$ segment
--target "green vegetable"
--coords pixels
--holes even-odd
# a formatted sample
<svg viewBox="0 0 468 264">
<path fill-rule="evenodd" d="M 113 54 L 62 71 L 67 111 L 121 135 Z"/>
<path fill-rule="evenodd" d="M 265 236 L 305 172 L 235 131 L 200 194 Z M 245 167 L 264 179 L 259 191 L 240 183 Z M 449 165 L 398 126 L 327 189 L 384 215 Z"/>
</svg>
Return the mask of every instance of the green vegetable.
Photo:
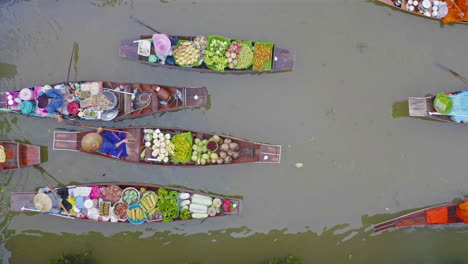
<svg viewBox="0 0 468 264">
<path fill-rule="evenodd" d="M 191 160 L 192 154 L 192 136 L 191 132 L 187 132 L 185 133 L 180 133 L 172 137 L 171 141 L 174 145 L 175 148 L 174 155 L 172 155 L 172 161 L 177 162 L 185 163 Z"/>
<path fill-rule="evenodd" d="M 252 64 L 254 55 L 253 50 L 250 42 L 250 45 L 249 45 L 245 43 L 241 43 L 241 49 L 240 53 L 237 57 L 237 65 L 235 65 L 235 69 L 245 69 L 249 68 Z"/>
<path fill-rule="evenodd" d="M 182 220 L 186 220 L 191 218 L 191 212 L 187 209 L 182 209 L 181 214 L 180 212 L 180 217 Z"/>
<path fill-rule="evenodd" d="M 163 217 L 163 222 L 168 222 L 172 221 L 176 218 L 178 217 L 179 211 L 179 205 L 176 199 L 177 195 L 178 197 L 178 192 L 174 191 L 170 191 L 166 189 L 162 188 L 158 188 L 158 198 L 159 198 L 157 203 L 156 210 L 161 212 Z"/>
</svg>

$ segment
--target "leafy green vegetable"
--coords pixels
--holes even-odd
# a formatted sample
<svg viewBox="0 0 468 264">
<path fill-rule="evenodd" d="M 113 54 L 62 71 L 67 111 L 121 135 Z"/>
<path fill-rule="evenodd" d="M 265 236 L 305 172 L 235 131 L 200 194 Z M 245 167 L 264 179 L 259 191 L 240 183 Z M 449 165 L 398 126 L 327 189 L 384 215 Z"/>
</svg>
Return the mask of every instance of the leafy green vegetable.
<svg viewBox="0 0 468 264">
<path fill-rule="evenodd" d="M 182 220 L 186 220 L 191 218 L 191 212 L 187 209 L 182 209 L 181 214 L 180 212 L 180 217 Z"/>
<path fill-rule="evenodd" d="M 159 198 L 157 203 L 156 210 L 161 212 L 163 217 L 163 222 L 168 222 L 172 221 L 176 218 L 178 217 L 179 211 L 179 205 L 176 198 L 178 196 L 178 192 L 174 191 L 170 191 L 166 189 L 162 188 L 158 188 L 158 198 Z"/>
<path fill-rule="evenodd" d="M 175 153 L 171 157 L 173 162 L 177 162 L 184 163 L 188 162 L 191 158 L 192 154 L 192 136 L 191 132 L 188 132 L 184 133 L 180 133 L 172 137 L 171 141 L 174 145 L 175 149 Z"/>
</svg>

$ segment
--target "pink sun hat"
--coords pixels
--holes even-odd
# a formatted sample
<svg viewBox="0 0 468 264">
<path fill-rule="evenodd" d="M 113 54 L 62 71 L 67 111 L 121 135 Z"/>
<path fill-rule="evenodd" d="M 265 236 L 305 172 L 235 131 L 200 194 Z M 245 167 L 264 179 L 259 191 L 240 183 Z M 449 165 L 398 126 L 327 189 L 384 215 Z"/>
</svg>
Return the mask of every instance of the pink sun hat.
<svg viewBox="0 0 468 264">
<path fill-rule="evenodd" d="M 156 52 L 160 54 L 166 54 L 170 53 L 171 49 L 171 42 L 167 35 L 165 34 L 154 34 L 153 37 L 153 42 L 155 49 Z"/>
</svg>

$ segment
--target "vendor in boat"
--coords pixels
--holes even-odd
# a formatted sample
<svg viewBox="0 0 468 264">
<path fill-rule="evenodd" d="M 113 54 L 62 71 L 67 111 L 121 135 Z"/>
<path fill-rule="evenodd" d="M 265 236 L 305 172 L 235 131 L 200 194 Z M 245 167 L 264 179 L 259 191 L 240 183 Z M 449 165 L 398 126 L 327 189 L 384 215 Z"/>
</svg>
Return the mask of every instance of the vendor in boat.
<svg viewBox="0 0 468 264">
<path fill-rule="evenodd" d="M 83 151 L 90 152 L 96 152 L 100 153 L 116 158 L 120 159 L 128 156 L 126 145 L 128 143 L 128 139 L 126 137 L 126 133 L 121 132 L 109 131 L 105 131 L 104 133 L 101 127 L 94 133 L 89 133 L 85 135 L 81 141 L 81 147 Z"/>
<path fill-rule="evenodd" d="M 57 118 L 59 122 L 63 122 L 63 119 L 61 115 L 58 111 L 60 107 L 61 107 L 64 100 L 64 96 L 66 93 L 66 89 L 61 90 L 52 88 L 52 89 L 45 90 L 37 99 L 38 108 L 42 108 L 48 112 L 49 114 L 53 115 Z"/>
<path fill-rule="evenodd" d="M 56 194 L 52 193 L 49 187 L 43 187 L 45 188 L 40 188 L 38 192 L 35 196 L 33 202 L 34 200 L 34 205 L 36 209 L 40 210 L 42 212 L 59 214 L 62 210 L 62 205 L 66 210 L 70 210 L 73 206 L 65 200 L 68 196 L 68 190 L 66 187 L 62 188 L 56 190 Z"/>
</svg>

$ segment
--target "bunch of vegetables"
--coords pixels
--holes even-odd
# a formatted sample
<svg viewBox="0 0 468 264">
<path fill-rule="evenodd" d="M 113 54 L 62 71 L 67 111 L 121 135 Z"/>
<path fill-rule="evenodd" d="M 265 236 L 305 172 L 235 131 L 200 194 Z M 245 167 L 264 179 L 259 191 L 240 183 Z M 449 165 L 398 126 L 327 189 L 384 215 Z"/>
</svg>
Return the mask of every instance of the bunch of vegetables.
<svg viewBox="0 0 468 264">
<path fill-rule="evenodd" d="M 234 66 L 235 69 L 246 69 L 252 65 L 253 61 L 254 54 L 251 45 L 249 45 L 244 43 L 239 44 L 241 45 L 240 54 L 238 54 L 237 59 L 237 65 Z"/>
<path fill-rule="evenodd" d="M 192 136 L 191 132 L 188 132 L 184 133 L 180 133 L 172 137 L 171 143 L 172 142 L 174 146 L 174 154 L 172 154 L 172 159 L 174 162 L 178 162 L 185 163 L 190 160 L 190 159 L 192 152 Z"/>
<path fill-rule="evenodd" d="M 179 199 L 182 201 L 179 203 L 181 210 L 180 218 L 183 220 L 186 220 L 191 218 L 191 213 L 189 209 L 190 202 L 189 197 L 190 199 L 190 194 L 188 193 L 179 193 Z"/>
<path fill-rule="evenodd" d="M 151 129 L 144 129 L 145 137 L 144 135 L 145 143 L 145 147 L 151 149 L 151 156 L 156 158 L 156 161 L 161 162 L 161 161 L 167 163 L 169 160 L 169 156 L 174 154 L 175 147 L 171 140 L 171 135 L 167 133 L 168 134 L 164 134 L 158 129 L 155 130 Z M 143 150 L 141 157 L 144 158 L 145 150 Z"/>
<path fill-rule="evenodd" d="M 198 194 L 194 194 L 191 198 L 191 202 L 189 206 L 189 209 L 192 214 L 192 218 L 205 218 L 209 216 L 209 215 L 212 216 L 216 215 L 216 209 L 215 209 L 211 207 L 213 200 L 211 197 L 203 195 Z M 212 210 L 209 209 L 214 209 L 214 215 Z"/>
<path fill-rule="evenodd" d="M 158 201 L 158 199 L 157 195 L 151 192 L 148 192 L 144 194 L 140 201 L 140 205 L 145 212 L 148 212 L 149 215 L 153 215 L 156 210 L 156 205 Z"/>
<path fill-rule="evenodd" d="M 144 220 L 146 217 L 146 215 L 144 211 L 139 207 L 131 209 L 127 209 L 127 214 L 129 218 L 136 222 L 138 222 Z"/>
<path fill-rule="evenodd" d="M 225 55 L 226 50 L 230 42 L 216 39 L 212 39 L 212 40 L 205 50 L 205 56 L 204 60 L 206 65 L 211 68 L 218 71 L 224 71 L 224 69 L 227 65 L 228 64 L 228 60 Z"/>
<path fill-rule="evenodd" d="M 206 37 L 202 35 L 197 35 L 199 36 L 196 36 L 193 42 L 194 43 L 194 47 L 199 50 L 205 50 L 207 46 L 207 42 L 208 42 Z"/>
<path fill-rule="evenodd" d="M 187 41 L 183 41 L 185 42 L 180 42 L 180 45 L 179 45 L 175 48 L 173 52 L 175 61 L 176 64 L 182 66 L 194 66 L 199 64 L 200 53 L 199 49 L 195 48 L 192 43 L 193 42 Z"/>
<path fill-rule="evenodd" d="M 225 212 L 230 212 L 236 208 L 236 204 L 234 204 L 229 200 L 224 200 L 223 204 L 223 208 Z"/>
<path fill-rule="evenodd" d="M 177 191 L 170 191 L 166 189 L 162 188 L 158 188 L 158 194 L 159 201 L 158 199 L 156 210 L 161 212 L 163 217 L 163 222 L 168 222 L 172 221 L 176 218 L 178 217 L 179 211 L 179 205 L 175 197 L 179 195 Z"/>
<path fill-rule="evenodd" d="M 225 55 L 227 57 L 229 65 L 229 68 L 233 69 L 238 63 L 237 58 L 240 53 L 241 49 L 241 46 L 239 42 L 233 42 L 229 47 Z"/>
<path fill-rule="evenodd" d="M 216 163 L 218 158 L 218 154 L 215 152 L 218 148 L 218 144 L 214 141 L 212 139 L 208 140 L 202 140 L 196 137 L 195 142 L 195 143 L 192 147 L 193 151 L 192 152 L 192 161 L 196 162 L 199 165 L 211 164 L 211 163 L 215 164 Z M 210 149 L 208 147 L 209 145 Z"/>
</svg>

